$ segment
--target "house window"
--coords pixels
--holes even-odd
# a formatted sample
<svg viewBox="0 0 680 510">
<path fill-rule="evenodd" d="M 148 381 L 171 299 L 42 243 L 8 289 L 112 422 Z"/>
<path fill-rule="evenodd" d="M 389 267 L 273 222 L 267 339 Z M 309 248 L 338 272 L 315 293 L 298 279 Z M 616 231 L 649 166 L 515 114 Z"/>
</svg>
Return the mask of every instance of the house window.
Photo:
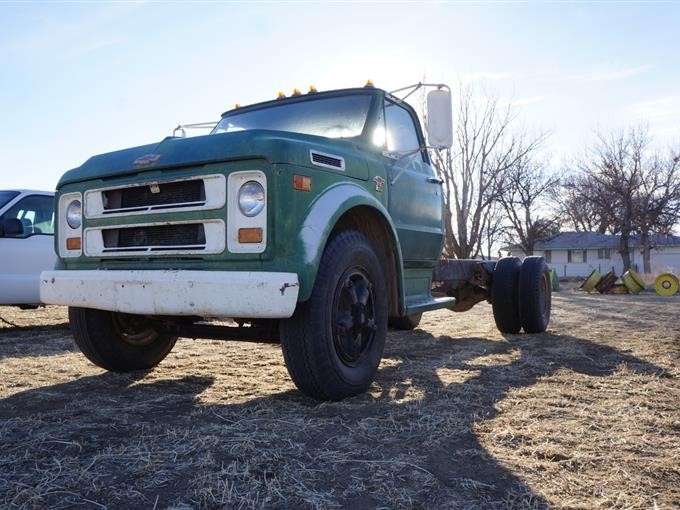
<svg viewBox="0 0 680 510">
<path fill-rule="evenodd" d="M 598 249 L 598 259 L 611 259 L 611 250 L 610 248 L 607 248 L 603 249 Z"/>
<path fill-rule="evenodd" d="M 547 263 L 551 263 L 551 250 L 545 250 L 544 253 L 544 258 L 546 262 Z"/>
<path fill-rule="evenodd" d="M 568 263 L 583 263 L 587 262 L 587 250 L 568 250 L 567 255 Z"/>
</svg>

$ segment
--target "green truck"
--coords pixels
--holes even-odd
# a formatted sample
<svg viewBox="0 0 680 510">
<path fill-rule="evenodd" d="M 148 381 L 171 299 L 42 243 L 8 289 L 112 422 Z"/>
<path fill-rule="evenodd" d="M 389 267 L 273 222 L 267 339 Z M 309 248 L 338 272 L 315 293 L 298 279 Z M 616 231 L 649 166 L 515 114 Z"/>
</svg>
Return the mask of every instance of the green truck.
<svg viewBox="0 0 680 510">
<path fill-rule="evenodd" d="M 423 312 L 443 308 L 462 312 L 481 301 L 490 301 L 498 328 L 504 333 L 543 332 L 549 323 L 551 290 L 546 264 L 540 257 L 505 258 L 495 262 L 475 260 L 441 260 L 444 237 L 442 183 L 431 165 L 429 151 L 452 146 L 451 92 L 447 86 L 419 84 L 389 93 L 370 85 L 363 87 L 293 95 L 226 111 L 207 136 L 170 136 L 157 143 L 95 156 L 63 175 L 58 184 L 55 205 L 57 267 L 41 274 L 41 298 L 44 303 L 69 306 L 69 321 L 77 345 L 89 360 L 107 370 L 120 372 L 151 368 L 166 358 L 179 336 L 280 342 L 290 377 L 303 392 L 318 399 L 337 400 L 363 392 L 374 378 L 382 355 L 388 327 L 411 329 L 417 326 Z M 428 136 L 426 140 L 415 111 L 397 93 L 427 87 Z"/>
</svg>

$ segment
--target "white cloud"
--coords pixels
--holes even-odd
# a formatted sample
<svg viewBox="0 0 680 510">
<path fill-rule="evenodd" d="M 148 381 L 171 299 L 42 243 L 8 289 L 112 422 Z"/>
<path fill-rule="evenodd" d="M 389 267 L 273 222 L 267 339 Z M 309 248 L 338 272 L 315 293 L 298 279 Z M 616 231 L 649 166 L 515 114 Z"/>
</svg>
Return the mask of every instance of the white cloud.
<svg viewBox="0 0 680 510">
<path fill-rule="evenodd" d="M 535 81 L 554 83 L 558 82 L 565 83 L 584 83 L 607 82 L 623 80 L 643 73 L 652 69 L 653 65 L 644 65 L 624 67 L 618 67 L 607 65 L 602 65 L 597 68 L 592 70 L 566 73 L 556 73 L 552 74 L 545 72 L 541 72 L 535 77 Z"/>
<path fill-rule="evenodd" d="M 499 81 L 513 79 L 520 77 L 518 73 L 508 72 L 496 72 L 477 71 L 473 72 L 465 73 L 462 76 L 462 82 L 489 81 Z"/>
<path fill-rule="evenodd" d="M 591 82 L 614 81 L 625 79 L 642 73 L 652 68 L 652 65 L 641 65 L 641 66 L 618 68 L 606 68 L 606 67 L 596 71 L 577 76 L 575 77 L 579 81 Z"/>
<path fill-rule="evenodd" d="M 525 106 L 545 101 L 551 98 L 553 96 L 550 94 L 539 94 L 541 95 L 536 95 L 524 98 L 519 98 L 512 103 L 517 106 Z"/>
<path fill-rule="evenodd" d="M 650 99 L 634 103 L 627 108 L 629 117 L 635 122 L 649 123 L 651 132 L 656 137 L 663 139 L 676 137 L 680 135 L 680 128 L 677 121 L 680 117 L 680 95 L 670 95 L 666 96 Z"/>
</svg>

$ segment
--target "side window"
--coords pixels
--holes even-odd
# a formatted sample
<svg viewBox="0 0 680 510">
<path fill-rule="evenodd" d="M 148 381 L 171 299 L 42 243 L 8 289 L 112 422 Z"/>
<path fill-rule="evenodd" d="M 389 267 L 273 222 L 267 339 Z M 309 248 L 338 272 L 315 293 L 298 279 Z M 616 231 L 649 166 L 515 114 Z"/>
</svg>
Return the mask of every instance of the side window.
<svg viewBox="0 0 680 510">
<path fill-rule="evenodd" d="M 401 152 L 405 152 L 417 150 L 420 146 L 420 143 L 414 122 L 409 112 L 397 104 L 386 100 L 385 105 L 386 143 L 388 151 Z"/>
<path fill-rule="evenodd" d="M 23 224 L 23 233 L 12 237 L 27 237 L 34 234 L 54 234 L 54 200 L 52 196 L 36 195 L 30 195 L 21 200 L 13 206 L 3 215 L 2 219 L 17 219 Z"/>
</svg>

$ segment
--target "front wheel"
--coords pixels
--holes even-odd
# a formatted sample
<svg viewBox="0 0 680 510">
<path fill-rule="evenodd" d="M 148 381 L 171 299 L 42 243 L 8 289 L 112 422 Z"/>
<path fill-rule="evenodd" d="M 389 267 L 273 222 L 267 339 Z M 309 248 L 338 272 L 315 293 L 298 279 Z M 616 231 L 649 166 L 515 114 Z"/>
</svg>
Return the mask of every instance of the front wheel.
<svg viewBox="0 0 680 510">
<path fill-rule="evenodd" d="M 311 296 L 306 302 L 299 304 L 292 318 L 281 321 L 281 344 L 286 365 L 292 379 L 298 388 L 311 397 L 326 400 L 338 400 L 364 392 L 373 380 L 382 356 L 387 330 L 387 290 L 383 270 L 370 242 L 360 232 L 348 230 L 341 232 L 330 240 L 323 254 Z"/>
<path fill-rule="evenodd" d="M 96 365 L 109 371 L 120 372 L 152 368 L 167 356 L 175 344 L 177 337 L 158 332 L 149 319 L 143 316 L 76 307 L 69 307 L 69 322 L 76 343 L 87 359 Z"/>
</svg>

